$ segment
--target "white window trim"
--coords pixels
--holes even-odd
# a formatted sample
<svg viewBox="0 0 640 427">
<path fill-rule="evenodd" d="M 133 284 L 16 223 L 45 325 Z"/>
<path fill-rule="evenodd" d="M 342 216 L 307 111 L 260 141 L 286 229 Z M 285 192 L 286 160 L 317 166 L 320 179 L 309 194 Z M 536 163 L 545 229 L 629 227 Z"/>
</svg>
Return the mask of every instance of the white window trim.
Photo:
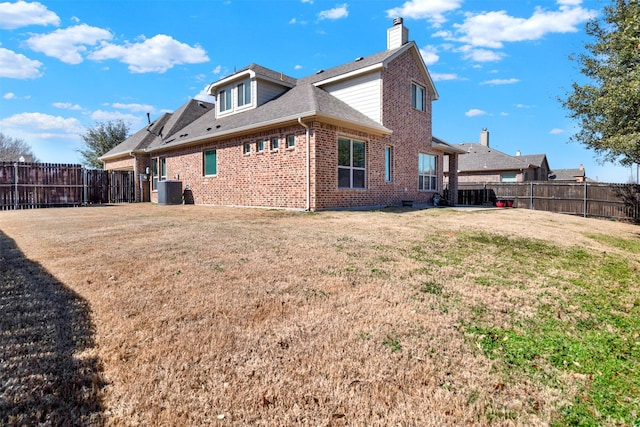
<svg viewBox="0 0 640 427">
<path fill-rule="evenodd" d="M 426 89 L 423 85 L 416 82 L 412 80 L 411 85 L 410 101 L 412 109 L 419 111 L 426 111 Z M 418 98 L 417 89 L 415 95 L 415 106 L 414 103 L 414 88 L 420 88 L 422 94 L 421 98 L 422 98 L 421 104 L 422 108 L 418 108 L 417 103 Z"/>
<path fill-rule="evenodd" d="M 420 160 L 417 161 L 419 162 L 418 169 L 418 191 L 438 191 L 438 157 L 432 154 L 424 153 L 419 153 L 418 159 L 420 159 L 420 155 L 427 156 L 434 158 L 435 162 L 435 169 L 434 174 L 421 173 L 420 168 Z M 423 179 L 423 187 L 426 180 L 429 184 L 429 187 L 431 182 L 433 177 L 435 182 L 434 188 L 425 188 L 420 188 L 420 177 L 424 178 Z"/>
</svg>

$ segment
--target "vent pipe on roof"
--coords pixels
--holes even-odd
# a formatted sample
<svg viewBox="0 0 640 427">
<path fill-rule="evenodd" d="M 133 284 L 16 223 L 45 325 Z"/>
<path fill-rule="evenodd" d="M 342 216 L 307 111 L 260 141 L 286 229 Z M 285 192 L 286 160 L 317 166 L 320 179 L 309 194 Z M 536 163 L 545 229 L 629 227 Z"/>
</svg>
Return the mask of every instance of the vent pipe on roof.
<svg viewBox="0 0 640 427">
<path fill-rule="evenodd" d="M 484 146 L 489 147 L 489 131 L 486 129 L 488 128 L 483 128 L 481 133 L 480 136 L 480 144 Z"/>
<path fill-rule="evenodd" d="M 408 43 L 408 30 L 403 24 L 403 17 L 396 17 L 393 21 L 393 26 L 387 30 L 387 50 L 392 50 L 400 47 Z"/>
<path fill-rule="evenodd" d="M 521 156 L 521 151 L 519 150 L 516 151 L 516 156 Z"/>
</svg>

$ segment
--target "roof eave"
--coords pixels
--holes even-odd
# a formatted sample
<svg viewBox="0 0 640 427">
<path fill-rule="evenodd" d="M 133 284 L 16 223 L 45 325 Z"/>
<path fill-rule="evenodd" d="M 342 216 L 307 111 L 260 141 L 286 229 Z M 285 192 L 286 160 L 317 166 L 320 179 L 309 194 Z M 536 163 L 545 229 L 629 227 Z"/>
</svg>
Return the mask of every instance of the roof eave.
<svg viewBox="0 0 640 427">
<path fill-rule="evenodd" d="M 244 134 L 259 132 L 263 130 L 288 124 L 298 123 L 298 119 L 305 120 L 313 120 L 317 119 L 330 124 L 346 126 L 352 129 L 376 135 L 385 136 L 391 134 L 391 130 L 383 126 L 372 126 L 345 119 L 340 117 L 314 111 L 310 111 L 302 113 L 240 127 L 226 131 L 217 132 L 209 135 L 201 135 L 171 144 L 146 149 L 145 153 L 153 153 L 167 151 L 177 147 L 186 147 L 200 144 L 206 142 L 213 142 L 233 136 L 240 136 Z"/>
</svg>

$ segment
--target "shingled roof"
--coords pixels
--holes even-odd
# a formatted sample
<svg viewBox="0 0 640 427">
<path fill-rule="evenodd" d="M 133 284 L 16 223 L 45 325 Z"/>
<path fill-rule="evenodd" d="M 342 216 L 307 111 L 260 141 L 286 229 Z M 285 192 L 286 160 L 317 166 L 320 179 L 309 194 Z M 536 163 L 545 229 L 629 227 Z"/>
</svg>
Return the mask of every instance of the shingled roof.
<svg viewBox="0 0 640 427">
<path fill-rule="evenodd" d="M 252 64 L 214 83 L 213 86 L 249 70 L 258 76 L 275 81 L 281 81 L 284 85 L 293 87 L 280 96 L 253 109 L 237 114 L 216 118 L 215 105 L 191 99 L 173 113 L 166 113 L 149 126 L 137 132 L 125 141 L 101 157 L 103 159 L 114 158 L 134 152 L 147 152 L 160 151 L 182 145 L 194 144 L 208 140 L 213 141 L 217 139 L 289 122 L 294 123 L 298 118 L 307 119 L 316 118 L 335 123 L 344 124 L 354 128 L 383 135 L 390 134 L 391 130 L 318 87 L 322 82 L 361 71 L 366 72 L 378 65 L 382 67 L 408 49 L 418 50 L 414 42 L 409 42 L 398 48 L 384 51 L 365 57 L 357 58 L 353 61 L 297 80 L 291 77 L 256 64 Z M 435 99 L 437 95 L 433 83 L 429 81 Z"/>
<path fill-rule="evenodd" d="M 527 156 L 512 156 L 478 143 L 455 144 L 455 146 L 468 153 L 459 157 L 458 170 L 462 172 L 497 170 L 520 170 L 529 168 L 533 166 L 539 167 L 540 166 L 526 161 Z"/>
</svg>

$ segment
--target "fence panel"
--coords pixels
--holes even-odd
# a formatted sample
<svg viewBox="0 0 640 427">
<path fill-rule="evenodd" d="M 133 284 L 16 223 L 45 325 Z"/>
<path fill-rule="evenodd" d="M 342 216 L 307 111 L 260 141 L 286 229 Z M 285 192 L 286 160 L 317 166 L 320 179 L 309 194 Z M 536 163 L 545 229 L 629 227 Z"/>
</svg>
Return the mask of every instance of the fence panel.
<svg viewBox="0 0 640 427">
<path fill-rule="evenodd" d="M 497 200 L 509 199 L 514 201 L 513 207 L 524 208 L 591 217 L 612 218 L 640 221 L 640 186 L 632 184 L 572 183 L 563 183 L 540 181 L 535 182 L 513 183 L 459 184 L 458 199 L 460 204 L 472 205 L 493 204 Z M 447 197 L 445 188 L 445 199 Z"/>
<path fill-rule="evenodd" d="M 90 204 L 134 202 L 135 182 L 133 178 L 133 172 L 123 171 L 86 170 L 81 165 L 65 164 L 0 162 L 0 210 L 41 208 L 46 207 L 78 206 Z"/>
</svg>

